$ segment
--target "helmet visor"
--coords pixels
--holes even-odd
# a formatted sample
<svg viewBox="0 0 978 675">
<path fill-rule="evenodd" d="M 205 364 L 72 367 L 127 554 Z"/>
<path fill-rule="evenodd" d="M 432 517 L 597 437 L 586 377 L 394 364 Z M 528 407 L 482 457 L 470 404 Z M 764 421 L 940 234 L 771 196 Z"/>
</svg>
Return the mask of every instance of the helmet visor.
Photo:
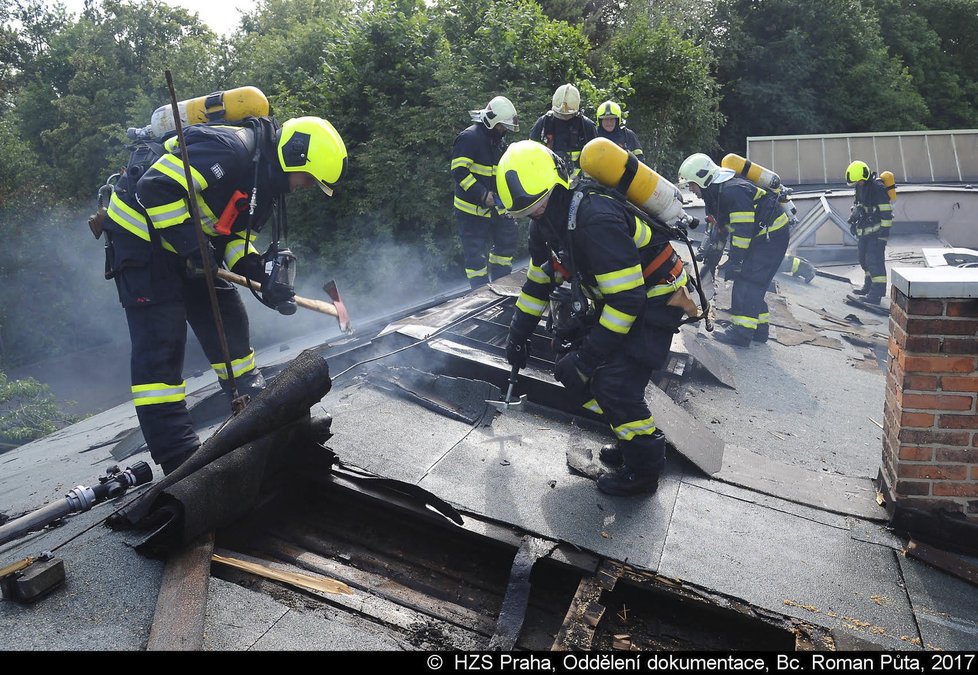
<svg viewBox="0 0 978 675">
<path fill-rule="evenodd" d="M 535 211 L 542 205 L 546 203 L 552 191 L 552 188 L 541 195 L 527 206 L 525 201 L 521 206 L 524 207 L 517 210 L 511 209 L 507 211 L 508 214 L 515 218 L 527 217 Z"/>
<path fill-rule="evenodd" d="M 516 132 L 519 131 L 519 127 L 518 116 L 515 116 L 508 120 L 501 120 L 496 123 L 501 126 L 508 131 Z"/>
</svg>

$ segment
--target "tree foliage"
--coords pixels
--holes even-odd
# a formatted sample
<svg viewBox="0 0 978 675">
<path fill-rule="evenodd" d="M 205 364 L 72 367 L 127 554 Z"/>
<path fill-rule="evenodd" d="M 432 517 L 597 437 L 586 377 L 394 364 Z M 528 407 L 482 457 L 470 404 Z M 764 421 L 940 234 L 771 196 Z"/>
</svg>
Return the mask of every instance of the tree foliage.
<svg viewBox="0 0 978 675">
<path fill-rule="evenodd" d="M 169 102 L 163 71 L 171 70 L 180 100 L 244 84 L 264 90 L 279 121 L 306 114 L 325 116 L 339 129 L 349 149 L 349 170 L 325 208 L 320 194 L 289 195 L 290 246 L 300 255 L 300 275 L 323 267 L 344 287 L 347 302 L 366 312 L 408 291 L 422 298 L 448 282 L 465 283 L 452 213 L 451 143 L 470 122 L 469 113 L 500 93 L 514 100 L 522 127 L 508 139 L 525 138 L 536 117 L 547 110 L 555 87 L 571 81 L 582 91 L 586 115 L 608 97 L 621 102 L 654 167 L 669 178 L 687 153 L 743 151 L 746 136 L 978 127 L 978 0 L 719 0 L 693 5 L 677 0 L 260 0 L 229 37 L 218 37 L 189 12 L 159 0 L 88 0 L 79 17 L 43 0 L 0 0 L 0 317 L 7 366 L 73 351 L 125 332 L 113 285 L 102 278 L 101 245 L 92 241 L 85 225 L 97 188 L 127 159 L 126 128 L 146 126 L 154 109 Z"/>
<path fill-rule="evenodd" d="M 5 450 L 5 446 L 18 445 L 42 437 L 78 420 L 77 416 L 67 415 L 60 408 L 49 387 L 31 378 L 19 380 L 10 380 L 4 372 L 0 371 L 0 451 Z"/>
</svg>

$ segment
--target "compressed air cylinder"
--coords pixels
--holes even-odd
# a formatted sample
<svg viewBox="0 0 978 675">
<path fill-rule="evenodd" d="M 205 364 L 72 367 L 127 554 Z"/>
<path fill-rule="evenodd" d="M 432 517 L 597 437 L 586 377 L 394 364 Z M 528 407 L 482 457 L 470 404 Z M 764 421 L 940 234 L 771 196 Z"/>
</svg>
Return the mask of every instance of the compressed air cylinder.
<svg viewBox="0 0 978 675">
<path fill-rule="evenodd" d="M 880 173 L 880 178 L 887 192 L 890 202 L 894 202 L 896 198 L 896 190 L 895 177 L 893 173 L 889 171 L 884 171 Z"/>
<path fill-rule="evenodd" d="M 246 86 L 219 92 L 179 102 L 177 105 L 182 123 L 186 125 L 219 121 L 237 121 L 250 116 L 258 117 L 269 115 L 270 106 L 267 99 L 261 90 L 252 86 Z M 171 104 L 167 104 L 156 109 L 152 115 L 150 127 L 153 134 L 158 137 L 175 129 Z"/>
<path fill-rule="evenodd" d="M 677 187 L 646 165 L 638 161 L 636 157 L 607 138 L 597 138 L 590 141 L 583 147 L 580 159 L 581 170 L 605 186 L 616 189 L 625 194 L 629 201 L 650 215 L 670 225 L 678 221 L 689 221 L 689 217 L 683 210 L 680 192 Z"/>
<path fill-rule="evenodd" d="M 733 170 L 736 174 L 746 179 L 758 187 L 775 192 L 783 208 L 790 218 L 798 212 L 788 194 L 789 190 L 784 189 L 780 177 L 776 173 L 737 154 L 729 153 L 721 161 L 721 167 Z"/>
<path fill-rule="evenodd" d="M 726 155 L 721 162 L 721 167 L 733 170 L 739 175 L 759 187 L 777 192 L 781 190 L 782 183 L 780 177 L 775 173 L 736 154 L 731 153 Z"/>
</svg>

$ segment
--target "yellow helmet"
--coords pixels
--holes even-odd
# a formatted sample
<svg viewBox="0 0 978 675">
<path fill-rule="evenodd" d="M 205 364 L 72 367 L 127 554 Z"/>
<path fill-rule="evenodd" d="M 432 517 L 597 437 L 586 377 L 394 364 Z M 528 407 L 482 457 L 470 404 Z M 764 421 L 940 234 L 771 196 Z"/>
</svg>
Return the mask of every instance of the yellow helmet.
<svg viewBox="0 0 978 675">
<path fill-rule="evenodd" d="M 869 179 L 871 173 L 867 164 L 860 160 L 855 160 L 849 164 L 846 170 L 846 181 L 848 185 L 853 185 L 859 181 Z"/>
<path fill-rule="evenodd" d="M 581 98 L 579 90 L 573 85 L 568 83 L 560 86 L 556 89 L 552 98 L 552 110 L 557 117 L 561 119 L 569 119 L 579 114 Z"/>
<path fill-rule="evenodd" d="M 600 105 L 597 110 L 597 119 L 601 119 L 613 117 L 617 119 L 619 127 L 624 125 L 624 121 L 620 105 L 609 99 Z"/>
<path fill-rule="evenodd" d="M 288 120 L 282 126 L 277 149 L 281 168 L 286 172 L 306 172 L 313 176 L 320 188 L 330 197 L 333 193 L 333 185 L 338 181 L 345 171 L 347 164 L 347 151 L 344 143 L 338 132 L 327 120 L 317 117 L 308 116 Z"/>
<path fill-rule="evenodd" d="M 497 194 L 505 208 L 515 217 L 523 217 L 530 213 L 559 185 L 569 190 L 569 178 L 562 161 L 545 145 L 531 140 L 524 140 L 513 143 L 509 146 L 499 161 L 496 178 Z"/>
</svg>

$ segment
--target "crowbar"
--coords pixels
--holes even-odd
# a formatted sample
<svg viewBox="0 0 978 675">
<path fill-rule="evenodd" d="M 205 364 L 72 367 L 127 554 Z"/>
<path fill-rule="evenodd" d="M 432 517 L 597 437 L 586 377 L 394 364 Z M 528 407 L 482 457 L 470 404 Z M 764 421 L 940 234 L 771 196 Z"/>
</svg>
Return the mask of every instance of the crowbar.
<svg viewBox="0 0 978 675">
<path fill-rule="evenodd" d="M 485 402 L 495 407 L 501 412 L 511 409 L 519 409 L 526 399 L 526 394 L 521 394 L 516 401 L 512 401 L 512 395 L 513 389 L 517 381 L 518 367 L 514 366 L 511 371 L 508 381 L 508 387 L 504 401 L 490 400 L 486 400 Z"/>
<path fill-rule="evenodd" d="M 341 330 L 349 335 L 353 330 L 345 307 L 339 299 L 339 295 L 334 282 L 330 281 L 323 287 L 333 300 L 335 305 L 324 301 L 311 299 L 296 295 L 294 299 L 298 306 L 332 316 L 337 318 Z M 217 276 L 227 281 L 259 291 L 261 290 L 261 285 L 257 282 L 222 268 L 217 268 Z M 326 287 L 331 287 L 333 292 L 328 291 Z"/>
</svg>

